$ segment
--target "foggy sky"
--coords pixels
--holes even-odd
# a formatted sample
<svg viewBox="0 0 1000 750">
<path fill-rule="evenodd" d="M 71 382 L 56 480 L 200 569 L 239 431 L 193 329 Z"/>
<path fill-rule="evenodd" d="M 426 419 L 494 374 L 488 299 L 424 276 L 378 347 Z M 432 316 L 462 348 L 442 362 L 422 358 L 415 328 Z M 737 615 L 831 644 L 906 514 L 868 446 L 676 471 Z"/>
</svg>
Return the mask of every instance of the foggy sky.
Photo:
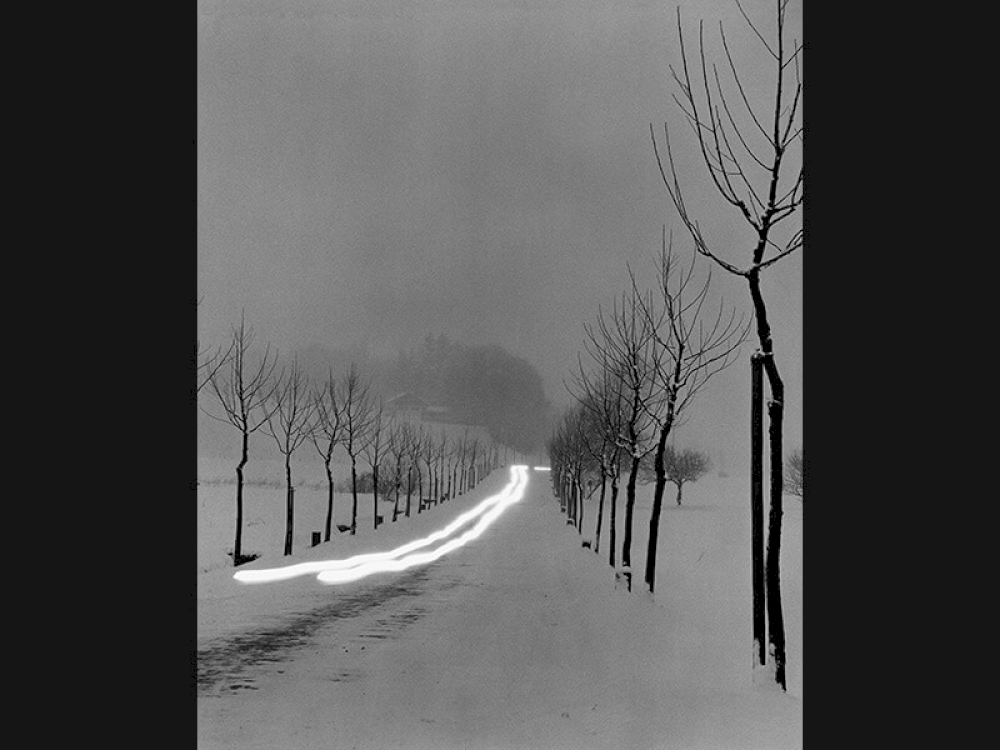
<svg viewBox="0 0 1000 750">
<path fill-rule="evenodd" d="M 548 399 L 561 406 L 570 400 L 563 387 L 582 347 L 584 325 L 620 291 L 627 278 L 624 264 L 651 270 L 663 224 L 673 228 L 678 252 L 693 252 L 658 175 L 648 128 L 670 122 L 688 175 L 684 187 L 707 232 L 736 264 L 746 265 L 752 238 L 710 187 L 676 105 L 668 65 L 679 65 L 673 2 L 582 0 L 484 0 L 213 2 L 198 2 L 197 152 L 199 341 L 219 343 L 244 308 L 259 337 L 286 352 L 313 344 L 334 347 L 360 343 L 375 355 L 414 345 L 428 333 L 442 333 L 465 343 L 493 342 L 530 361 L 544 377 Z M 775 335 L 776 356 L 788 390 L 785 445 L 802 445 L 801 251 L 768 271 L 763 285 Z M 678 442 L 725 443 L 737 465 L 746 436 L 749 344 L 739 365 L 711 384 L 697 402 Z M 691 45 L 699 17 L 715 37 L 720 18 L 752 85 L 768 61 L 732 2 L 682 2 Z M 715 270 L 713 288 L 744 310 L 751 309 L 745 283 Z M 772 2 L 749 0 L 744 5 L 764 30 L 773 26 Z M 799 6 L 794 8 L 795 35 L 801 39 Z"/>
</svg>

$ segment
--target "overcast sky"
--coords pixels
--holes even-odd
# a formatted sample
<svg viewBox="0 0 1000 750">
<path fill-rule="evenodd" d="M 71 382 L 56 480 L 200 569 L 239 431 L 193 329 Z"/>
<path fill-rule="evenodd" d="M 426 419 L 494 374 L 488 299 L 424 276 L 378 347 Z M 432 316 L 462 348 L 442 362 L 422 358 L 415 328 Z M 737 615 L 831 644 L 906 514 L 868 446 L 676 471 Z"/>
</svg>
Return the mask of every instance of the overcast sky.
<svg viewBox="0 0 1000 750">
<path fill-rule="evenodd" d="M 678 110 L 668 66 L 679 64 L 674 0 L 415 0 L 200 2 L 198 6 L 198 254 L 199 340 L 219 342 L 243 309 L 260 336 L 286 352 L 301 346 L 361 344 L 376 354 L 414 345 L 428 333 L 443 333 L 464 343 L 493 342 L 530 361 L 544 377 L 548 398 L 560 405 L 568 400 L 561 383 L 575 365 L 585 324 L 624 287 L 626 262 L 650 270 L 664 224 L 673 229 L 678 252 L 692 252 L 659 178 L 648 129 L 671 123 L 687 180 L 688 200 L 725 258 L 745 266 L 753 238 L 707 183 Z M 764 288 L 775 334 L 777 360 L 788 387 L 786 446 L 802 444 L 802 252 L 769 269 Z M 738 366 L 702 395 L 685 430 L 692 442 L 720 443 L 744 453 L 750 346 Z M 729 0 L 685 0 L 681 5 L 691 45 L 700 17 L 711 40 L 717 40 L 719 19 L 751 87 L 768 80 L 768 58 Z M 749 295 L 741 280 L 715 272 L 715 289 L 749 312 Z M 775 25 L 771 0 L 747 0 L 743 4 L 764 32 Z M 794 35 L 801 39 L 800 2 L 791 7 Z"/>
</svg>

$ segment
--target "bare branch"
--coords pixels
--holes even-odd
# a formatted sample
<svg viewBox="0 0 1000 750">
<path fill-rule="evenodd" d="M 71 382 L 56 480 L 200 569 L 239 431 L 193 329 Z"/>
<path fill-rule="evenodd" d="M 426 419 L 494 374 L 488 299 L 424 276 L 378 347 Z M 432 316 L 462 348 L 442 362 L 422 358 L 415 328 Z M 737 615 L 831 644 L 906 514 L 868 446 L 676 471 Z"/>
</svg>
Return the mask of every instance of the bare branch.
<svg viewBox="0 0 1000 750">
<path fill-rule="evenodd" d="M 745 12 L 739 0 L 736 0 L 736 4 L 747 23 L 751 28 L 768 51 L 776 60 L 779 59 L 778 54 L 774 51 L 749 18 Z"/>
<path fill-rule="evenodd" d="M 745 90 L 741 81 L 734 61 L 730 52 L 724 30 L 720 22 L 720 33 L 726 57 L 730 65 L 730 67 L 735 83 L 749 115 L 764 137 L 774 146 L 776 146 L 776 140 L 772 141 L 766 130 L 759 120 L 750 103 Z"/>
<path fill-rule="evenodd" d="M 698 252 L 708 257 L 730 273 L 740 276 L 746 276 L 745 272 L 733 265 L 721 259 L 710 250 L 701 235 L 699 227 L 689 217 L 684 203 L 680 185 L 673 157 L 668 127 L 665 122 L 664 127 L 668 161 L 670 166 L 671 178 L 667 177 L 659 151 L 652 125 L 650 127 L 651 138 L 657 163 L 662 180 L 675 206 L 682 221 L 685 225 L 695 243 L 695 247 Z"/>
</svg>

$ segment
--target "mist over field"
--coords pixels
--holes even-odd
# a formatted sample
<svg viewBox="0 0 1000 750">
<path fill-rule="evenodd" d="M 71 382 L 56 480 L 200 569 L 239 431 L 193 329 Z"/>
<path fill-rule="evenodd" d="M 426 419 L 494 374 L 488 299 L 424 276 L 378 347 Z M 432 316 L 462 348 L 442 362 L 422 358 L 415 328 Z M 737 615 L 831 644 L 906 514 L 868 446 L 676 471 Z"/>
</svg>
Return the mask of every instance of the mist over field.
<svg viewBox="0 0 1000 750">
<path fill-rule="evenodd" d="M 462 344 L 495 344 L 530 363 L 542 376 L 545 395 L 556 410 L 572 401 L 563 384 L 575 367 L 585 324 L 627 284 L 626 263 L 648 277 L 664 225 L 673 232 L 679 251 L 692 253 L 659 178 L 648 129 L 679 117 L 668 66 L 679 64 L 673 3 L 594 0 L 467 2 L 291 2 L 199 2 L 198 6 L 198 249 L 199 339 L 219 343 L 244 311 L 262 339 L 288 353 L 317 346 L 387 357 L 420 344 L 426 335 L 444 335 Z M 722 453 L 733 468 L 745 460 L 750 344 L 738 364 L 706 393 L 677 437 Z M 801 257 L 795 254 L 763 280 L 787 390 L 786 444 L 801 444 Z M 714 207 L 701 218 L 729 258 L 741 258 L 753 238 L 717 199 L 688 139 L 677 146 L 691 203 Z M 762 85 L 767 59 L 732 3 L 683 3 L 687 18 L 726 22 L 736 60 L 746 63 L 748 86 Z M 745 284 L 716 271 L 713 290 L 749 313 Z M 769 4 L 749 4 L 763 31 L 773 25 Z"/>
</svg>

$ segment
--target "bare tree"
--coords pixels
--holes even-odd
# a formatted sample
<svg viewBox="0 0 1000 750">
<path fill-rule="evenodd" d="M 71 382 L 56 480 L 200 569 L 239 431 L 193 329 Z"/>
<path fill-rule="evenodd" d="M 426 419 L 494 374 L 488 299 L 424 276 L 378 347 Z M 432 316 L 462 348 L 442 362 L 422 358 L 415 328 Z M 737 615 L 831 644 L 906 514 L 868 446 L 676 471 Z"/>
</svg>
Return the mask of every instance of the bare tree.
<svg viewBox="0 0 1000 750">
<path fill-rule="evenodd" d="M 447 452 L 445 456 L 446 461 L 445 474 L 447 481 L 446 497 L 450 501 L 454 499 L 456 490 L 454 481 L 459 447 L 457 441 L 451 439 L 448 443 Z"/>
<path fill-rule="evenodd" d="M 341 422 L 342 429 L 341 444 L 347 452 L 351 462 L 352 504 L 352 516 L 350 528 L 351 535 L 356 535 L 358 504 L 357 477 L 357 460 L 366 442 L 373 407 L 370 392 L 370 382 L 362 380 L 356 365 L 352 363 L 340 382 Z"/>
<path fill-rule="evenodd" d="M 402 481 L 404 473 L 407 481 L 407 492 L 406 505 L 402 512 L 406 517 L 410 516 L 412 492 L 412 461 L 413 447 L 416 431 L 412 423 L 407 418 L 397 422 L 391 433 L 388 449 L 394 460 L 394 486 L 395 494 L 394 521 L 400 513 L 399 506 L 399 500 L 402 490 Z"/>
<path fill-rule="evenodd" d="M 316 411 L 316 425 L 310 436 L 312 442 L 323 461 L 327 480 L 328 495 L 327 502 L 327 512 L 325 522 L 325 541 L 330 542 L 334 515 L 335 484 L 331 464 L 334 451 L 341 440 L 341 411 L 336 380 L 330 368 L 323 387 L 315 391 L 313 395 Z"/>
<path fill-rule="evenodd" d="M 267 345 L 262 355 L 256 357 L 251 353 L 256 338 L 252 327 L 246 324 L 245 315 L 241 313 L 240 324 L 231 329 L 229 355 L 223 366 L 214 372 L 209 381 L 212 390 L 222 410 L 222 417 L 204 409 L 209 417 L 232 426 L 240 432 L 241 442 L 240 460 L 236 468 L 236 528 L 233 554 L 234 566 L 243 563 L 242 544 L 244 471 L 249 458 L 249 437 L 266 423 L 273 407 L 269 403 L 271 396 L 280 384 L 280 377 L 274 377 L 278 354 Z"/>
<path fill-rule="evenodd" d="M 607 379 L 601 378 L 595 386 L 592 380 L 582 369 L 576 380 L 580 389 L 578 399 L 584 411 L 585 428 L 582 434 L 584 446 L 597 466 L 600 476 L 600 492 L 594 542 L 592 548 L 595 554 L 600 554 L 600 545 L 607 485 L 610 479 L 612 487 L 611 552 L 610 564 L 614 567 L 614 524 L 620 467 L 619 457 L 621 450 L 615 439 L 619 429 L 621 415 L 620 404 L 613 402 L 612 395 Z"/>
<path fill-rule="evenodd" d="M 798 497 L 804 500 L 804 463 L 803 452 L 801 448 L 795 448 L 786 459 L 786 483 L 789 493 Z"/>
<path fill-rule="evenodd" d="M 575 526 L 578 533 L 582 534 L 585 512 L 585 504 L 596 491 L 598 484 L 594 479 L 594 475 L 600 475 L 600 461 L 593 454 L 595 444 L 604 442 L 604 438 L 594 433 L 595 421 L 585 406 L 578 402 L 564 411 L 547 446 L 555 481 L 555 492 L 560 501 L 560 509 L 567 514 L 567 523 Z M 587 542 L 584 546 L 592 546 L 592 542 Z"/>
<path fill-rule="evenodd" d="M 419 480 L 420 472 L 419 462 L 420 452 L 420 444 L 422 440 L 422 428 L 417 427 L 414 423 L 408 422 L 404 431 L 404 436 L 406 448 L 406 466 L 407 488 L 405 511 L 405 516 L 410 518 L 412 492 L 414 487 L 413 474 L 415 469 Z M 418 501 L 417 513 L 421 513 L 421 506 Z"/>
<path fill-rule="evenodd" d="M 706 453 L 690 448 L 686 448 L 678 451 L 672 446 L 668 446 L 664 459 L 667 475 L 667 479 L 677 487 L 676 502 L 678 506 L 682 505 L 682 488 L 685 483 L 698 481 L 710 468 L 711 464 L 709 457 Z"/>
<path fill-rule="evenodd" d="M 446 466 L 446 461 L 449 449 L 448 437 L 445 430 L 441 429 L 440 438 L 435 447 L 435 463 L 434 490 L 434 500 L 435 504 L 445 499 L 443 483 Z"/>
<path fill-rule="evenodd" d="M 434 439 L 430 432 L 425 426 L 421 424 L 420 428 L 419 441 L 417 445 L 417 493 L 420 497 L 418 505 L 428 509 L 431 504 L 431 466 L 434 449 Z M 425 472 L 427 479 L 427 496 L 424 495 L 424 478 Z"/>
<path fill-rule="evenodd" d="M 622 440 L 624 411 L 620 379 L 603 370 L 594 375 L 587 374 L 581 362 L 579 374 L 576 378 L 576 393 L 579 400 L 590 412 L 604 438 L 601 465 L 601 473 L 611 481 L 611 506 L 608 522 L 608 566 L 615 567 L 616 520 L 618 515 L 618 491 L 621 474 Z M 599 552 L 600 548 L 603 504 L 598 506 L 597 527 L 597 538 L 594 543 L 594 553 Z"/>
<path fill-rule="evenodd" d="M 559 501 L 561 513 L 566 512 L 566 497 L 565 486 L 568 473 L 566 463 L 566 449 L 562 425 L 559 423 L 546 443 L 546 447 L 549 458 L 554 495 Z"/>
<path fill-rule="evenodd" d="M 477 464 L 477 459 L 480 453 L 481 446 L 479 438 L 474 438 L 471 442 L 468 457 L 468 471 L 467 490 L 474 489 L 478 481 Z"/>
<path fill-rule="evenodd" d="M 386 433 L 389 426 L 384 418 L 384 404 L 381 396 L 373 406 L 370 426 L 363 449 L 372 471 L 373 481 L 373 529 L 378 529 L 380 516 L 378 512 L 378 493 L 380 478 L 379 472 L 380 464 L 384 459 L 386 450 Z"/>
<path fill-rule="evenodd" d="M 271 435 L 284 458 L 286 485 L 286 528 L 283 555 L 291 555 L 293 551 L 294 495 L 291 464 L 292 455 L 313 432 L 313 418 L 317 408 L 316 403 L 311 397 L 308 379 L 299 366 L 297 358 L 293 358 L 289 372 L 282 385 L 271 394 L 271 407 L 267 422 L 266 430 Z"/>
<path fill-rule="evenodd" d="M 386 450 L 388 455 L 392 457 L 392 468 L 394 499 L 392 522 L 396 522 L 399 515 L 399 502 L 402 478 L 402 474 L 405 464 L 408 451 L 408 430 L 405 421 L 398 421 L 394 420 L 388 430 Z"/>
<path fill-rule="evenodd" d="M 411 447 L 411 458 L 412 464 L 416 471 L 417 477 L 417 513 L 421 513 L 425 506 L 424 499 L 424 493 L 423 470 L 421 464 L 424 460 L 426 453 L 429 440 L 429 435 L 424 425 L 420 424 L 416 431 L 415 438 Z"/>
<path fill-rule="evenodd" d="M 596 416 L 601 430 L 607 439 L 603 454 L 602 470 L 610 481 L 609 548 L 609 565 L 613 568 L 615 564 L 615 552 L 617 505 L 621 471 L 621 443 L 615 438 L 620 434 L 622 421 L 621 392 L 610 383 L 602 373 Z M 601 521 L 599 517 L 595 552 L 599 552 Z"/>
<path fill-rule="evenodd" d="M 427 481 L 427 493 L 426 504 L 428 508 L 435 502 L 433 481 L 434 479 L 434 467 L 437 444 L 433 435 L 427 430 L 424 434 L 420 449 L 420 455 L 426 469 Z M 421 495 L 423 498 L 423 491 L 421 488 Z"/>
<path fill-rule="evenodd" d="M 566 512 L 566 494 L 565 489 L 567 473 L 565 453 L 566 449 L 565 443 L 562 433 L 562 426 L 560 423 L 548 440 L 546 446 L 550 464 L 554 495 L 559 501 L 561 514 Z"/>
<path fill-rule="evenodd" d="M 566 409 L 563 414 L 555 437 L 560 449 L 558 459 L 562 481 L 563 506 L 567 515 L 567 521 L 580 531 L 580 515 L 579 510 L 582 494 L 582 477 L 585 452 L 582 437 L 581 423 L 582 407 L 577 404 Z"/>
<path fill-rule="evenodd" d="M 623 292 L 609 314 L 599 308 L 596 329 L 585 324 L 585 349 L 596 364 L 596 369 L 614 382 L 612 387 L 621 392 L 622 421 L 614 443 L 630 457 L 630 472 L 626 487 L 625 525 L 621 559 L 622 567 L 620 574 L 627 588 L 631 591 L 631 545 L 636 484 L 641 460 L 656 447 L 652 439 L 654 425 L 649 415 L 656 411 L 654 401 L 659 391 L 651 358 L 654 352 L 654 330 L 648 321 L 636 290 L 632 288 Z"/>
<path fill-rule="evenodd" d="M 599 430 L 590 412 L 581 404 L 577 404 L 575 411 L 577 413 L 573 424 L 579 449 L 577 477 L 578 518 L 576 525 L 578 533 L 582 535 L 582 530 L 585 519 L 586 502 L 590 499 L 599 486 L 601 487 L 602 506 L 605 487 L 602 465 L 607 439 Z M 596 476 L 602 480 L 599 485 L 594 478 Z M 584 496 L 584 489 L 590 487 L 589 491 Z"/>
<path fill-rule="evenodd" d="M 657 268 L 657 285 L 655 290 L 645 295 L 639 291 L 634 273 L 629 269 L 631 285 L 647 325 L 653 334 L 649 359 L 657 388 L 650 399 L 642 404 L 659 431 L 653 460 L 656 479 L 647 542 L 645 581 L 651 593 L 655 590 L 658 535 L 664 490 L 668 475 L 665 464 L 667 439 L 695 398 L 712 377 L 731 365 L 734 355 L 748 335 L 749 329 L 742 315 L 737 319 L 735 309 L 726 313 L 724 301 L 720 300 L 717 311 L 706 310 L 711 281 L 711 268 L 703 283 L 695 285 L 695 254 L 686 269 L 680 266 L 673 252 L 672 239 L 668 248 L 664 228 Z"/>
<path fill-rule="evenodd" d="M 465 473 L 466 459 L 469 446 L 469 432 L 466 427 L 458 444 L 457 461 L 455 469 L 459 472 L 456 478 L 457 496 L 462 495 L 465 490 Z"/>
<path fill-rule="evenodd" d="M 695 243 L 696 250 L 729 273 L 746 280 L 753 306 L 758 340 L 771 395 L 768 402 L 770 466 L 770 507 L 766 561 L 766 592 L 769 638 L 775 681 L 785 690 L 785 638 L 780 593 L 780 550 L 783 482 L 782 439 L 785 387 L 776 364 L 770 324 L 760 282 L 760 274 L 803 246 L 803 229 L 787 221 L 798 215 L 803 202 L 803 174 L 800 154 L 802 85 L 800 63 L 803 46 L 796 40 L 786 41 L 787 0 L 776 0 L 777 17 L 774 33 L 769 41 L 736 1 L 746 22 L 773 61 L 773 84 L 763 105 L 753 101 L 734 60 L 723 25 L 718 26 L 728 74 L 725 88 L 718 64 L 707 65 L 703 22 L 699 22 L 698 83 L 694 83 L 678 7 L 677 23 L 682 63 L 681 74 L 671 67 L 672 77 L 680 89 L 680 97 L 673 96 L 696 137 L 701 159 L 716 190 L 750 228 L 753 240 L 749 243 L 750 264 L 742 267 L 724 258 L 703 233 L 700 222 L 685 202 L 671 145 L 669 128 L 664 124 L 667 169 L 661 157 L 652 124 L 650 130 L 662 180 L 679 217 Z M 785 174 L 791 161 L 792 174 Z"/>
</svg>

